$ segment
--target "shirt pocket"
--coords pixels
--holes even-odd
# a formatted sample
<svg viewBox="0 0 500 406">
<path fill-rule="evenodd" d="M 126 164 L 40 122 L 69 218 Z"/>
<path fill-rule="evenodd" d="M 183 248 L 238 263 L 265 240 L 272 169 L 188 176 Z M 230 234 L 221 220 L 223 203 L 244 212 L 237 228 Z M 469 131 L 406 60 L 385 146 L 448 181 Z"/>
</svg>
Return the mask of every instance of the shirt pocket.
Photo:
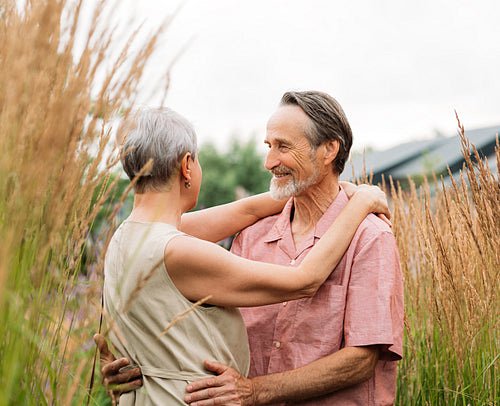
<svg viewBox="0 0 500 406">
<path fill-rule="evenodd" d="M 345 294 L 346 290 L 344 286 L 331 283 L 327 281 L 320 288 L 312 298 L 301 299 L 298 308 L 296 319 L 295 342 L 300 345 L 308 347 L 303 349 L 310 353 L 312 358 L 310 361 L 326 356 L 340 349 L 343 341 L 345 303 L 346 299 Z"/>
</svg>

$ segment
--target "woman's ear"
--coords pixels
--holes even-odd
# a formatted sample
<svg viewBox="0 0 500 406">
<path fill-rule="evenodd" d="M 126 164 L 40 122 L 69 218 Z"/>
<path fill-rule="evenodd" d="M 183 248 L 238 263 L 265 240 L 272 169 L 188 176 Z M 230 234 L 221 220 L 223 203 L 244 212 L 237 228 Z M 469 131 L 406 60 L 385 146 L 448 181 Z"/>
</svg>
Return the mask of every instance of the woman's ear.
<svg viewBox="0 0 500 406">
<path fill-rule="evenodd" d="M 193 161 L 190 152 L 187 152 L 182 158 L 180 171 L 183 178 L 184 178 L 185 182 L 190 182 L 191 180 L 191 166 Z"/>
</svg>

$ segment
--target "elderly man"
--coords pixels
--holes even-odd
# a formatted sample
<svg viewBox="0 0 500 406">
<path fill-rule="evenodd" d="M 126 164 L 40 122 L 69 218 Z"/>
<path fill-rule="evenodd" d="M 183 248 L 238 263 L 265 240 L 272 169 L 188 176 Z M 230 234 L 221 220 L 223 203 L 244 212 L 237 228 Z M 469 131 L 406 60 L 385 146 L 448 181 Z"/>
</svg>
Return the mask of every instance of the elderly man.
<svg viewBox="0 0 500 406">
<path fill-rule="evenodd" d="M 241 308 L 248 333 L 251 361 L 249 377 L 245 378 L 232 369 L 216 362 L 206 361 L 204 366 L 218 375 L 188 384 L 185 401 L 195 406 L 212 405 L 259 405 L 263 404 L 340 405 L 392 405 L 395 397 L 397 360 L 402 358 L 403 320 L 403 284 L 396 243 L 390 228 L 376 216 L 370 214 L 360 226 L 342 260 L 314 297 L 256 308 Z M 241 232 L 234 242 L 232 252 L 249 259 L 285 265 L 299 264 L 349 200 L 339 185 L 339 175 L 343 171 L 352 143 L 352 133 L 345 114 L 337 101 L 323 92 L 286 92 L 277 110 L 268 121 L 265 143 L 269 148 L 265 167 L 273 173 L 270 190 L 277 199 L 291 197 L 281 214 L 263 219 Z"/>
</svg>

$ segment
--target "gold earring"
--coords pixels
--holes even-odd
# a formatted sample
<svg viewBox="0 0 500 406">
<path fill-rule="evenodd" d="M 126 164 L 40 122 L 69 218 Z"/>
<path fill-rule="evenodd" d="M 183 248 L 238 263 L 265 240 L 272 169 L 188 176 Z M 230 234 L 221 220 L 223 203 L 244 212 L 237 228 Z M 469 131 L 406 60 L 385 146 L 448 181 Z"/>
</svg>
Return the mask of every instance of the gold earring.
<svg viewBox="0 0 500 406">
<path fill-rule="evenodd" d="M 191 183 L 188 181 L 186 182 L 185 183 L 185 188 L 189 189 L 191 187 Z"/>
</svg>

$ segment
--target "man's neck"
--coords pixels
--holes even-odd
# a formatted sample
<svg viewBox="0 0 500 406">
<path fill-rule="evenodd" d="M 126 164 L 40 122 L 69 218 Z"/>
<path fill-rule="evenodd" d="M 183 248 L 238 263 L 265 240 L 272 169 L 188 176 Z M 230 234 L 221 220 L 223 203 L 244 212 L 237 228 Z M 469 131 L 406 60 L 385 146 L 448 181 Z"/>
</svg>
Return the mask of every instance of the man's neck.
<svg viewBox="0 0 500 406">
<path fill-rule="evenodd" d="M 339 191 L 338 176 L 326 176 L 321 182 L 308 188 L 306 192 L 294 197 L 294 209 L 293 218 L 291 222 L 292 235 L 297 248 L 314 229 L 320 219 L 338 195 Z"/>
</svg>

